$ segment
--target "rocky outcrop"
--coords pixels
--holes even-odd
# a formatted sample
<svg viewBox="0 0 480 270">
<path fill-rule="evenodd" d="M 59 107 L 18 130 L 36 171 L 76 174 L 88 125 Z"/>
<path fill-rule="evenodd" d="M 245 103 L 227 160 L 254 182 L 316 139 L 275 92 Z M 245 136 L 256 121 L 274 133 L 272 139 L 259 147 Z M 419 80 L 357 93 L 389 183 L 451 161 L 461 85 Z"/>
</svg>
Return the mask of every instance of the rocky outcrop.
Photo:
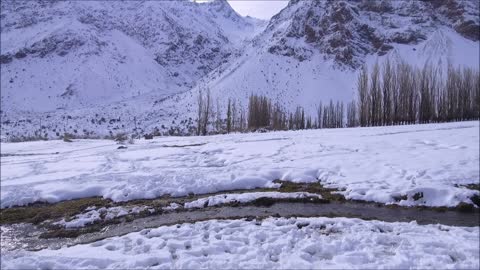
<svg viewBox="0 0 480 270">
<path fill-rule="evenodd" d="M 467 21 L 463 21 L 459 23 L 454 26 L 454 29 L 463 36 L 470 39 L 474 41 L 479 41 L 480 39 L 480 26 L 476 23 L 471 20 Z"/>
<path fill-rule="evenodd" d="M 269 53 L 287 56 L 291 56 L 301 61 L 308 59 L 308 55 L 305 51 L 316 51 L 324 54 L 328 57 L 334 59 L 339 66 L 357 68 L 362 65 L 366 55 L 376 54 L 381 56 L 387 53 L 395 44 L 412 45 L 425 41 L 431 32 L 441 26 L 450 27 L 465 37 L 475 41 L 479 41 L 478 7 L 476 10 L 474 1 L 450 0 L 412 0 L 404 1 L 382 0 L 354 0 L 318 1 L 290 1 L 289 5 L 284 11 L 273 18 L 267 30 L 272 32 L 272 43 L 268 49 Z"/>
<path fill-rule="evenodd" d="M 437 12 L 446 18 L 448 23 L 453 27 L 453 29 L 463 36 L 474 41 L 480 41 L 480 25 L 479 10 L 480 6 L 478 1 L 472 0 L 423 0 L 432 6 L 435 10 Z"/>
</svg>

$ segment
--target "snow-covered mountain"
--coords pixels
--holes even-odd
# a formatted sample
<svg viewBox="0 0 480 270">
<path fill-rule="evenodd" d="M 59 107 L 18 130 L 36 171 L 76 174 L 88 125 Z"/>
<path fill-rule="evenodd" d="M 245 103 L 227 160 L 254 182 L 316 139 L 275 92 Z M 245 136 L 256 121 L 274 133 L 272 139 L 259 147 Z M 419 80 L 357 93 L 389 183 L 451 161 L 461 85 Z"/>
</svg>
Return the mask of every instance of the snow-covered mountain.
<svg viewBox="0 0 480 270">
<path fill-rule="evenodd" d="M 451 0 L 433 1 L 419 0 L 399 1 L 385 0 L 305 1 L 291 0 L 289 5 L 267 23 L 252 18 L 240 16 L 223 0 L 200 4 L 185 0 L 181 1 L 1 1 L 1 75 L 2 135 L 6 137 L 19 135 L 56 137 L 66 131 L 77 135 L 100 136 L 122 132 L 131 132 L 134 127 L 141 132 L 166 132 L 173 127 L 182 132 L 194 125 L 197 94 L 199 90 L 210 89 L 215 103 L 225 106 L 227 98 L 234 98 L 245 106 L 248 96 L 253 93 L 265 94 L 282 103 L 290 109 L 300 104 L 312 112 L 319 101 L 332 99 L 348 101 L 353 98 L 358 67 L 386 59 L 401 60 L 420 66 L 427 62 L 443 66 L 449 63 L 478 68 L 479 46 L 479 2 L 474 0 Z"/>
<path fill-rule="evenodd" d="M 190 89 L 196 81 L 221 64 L 226 62 L 236 54 L 242 43 L 254 33 L 257 26 L 253 20 L 241 17 L 232 10 L 226 1 L 218 1 L 201 5 L 188 1 L 70 1 L 2 1 L 1 37 L 2 89 L 2 107 L 26 110 L 49 111 L 61 108 L 76 108 L 109 103 L 149 93 L 166 96 Z"/>
<path fill-rule="evenodd" d="M 245 53 L 228 68 L 217 73 L 211 73 L 206 85 L 201 87 L 213 89 L 216 96 L 234 95 L 244 101 L 251 92 L 264 94 L 284 102 L 290 110 L 300 104 L 313 111 L 320 101 L 336 100 L 351 101 L 356 90 L 356 73 L 363 64 L 372 65 L 377 61 L 381 62 L 388 58 L 394 61 L 404 61 L 419 66 L 429 63 L 445 67 L 450 63 L 455 66 L 462 65 L 478 68 L 479 46 L 479 21 L 477 1 L 379 1 L 290 1 L 289 5 L 272 19 L 264 32 L 255 38 Z"/>
</svg>

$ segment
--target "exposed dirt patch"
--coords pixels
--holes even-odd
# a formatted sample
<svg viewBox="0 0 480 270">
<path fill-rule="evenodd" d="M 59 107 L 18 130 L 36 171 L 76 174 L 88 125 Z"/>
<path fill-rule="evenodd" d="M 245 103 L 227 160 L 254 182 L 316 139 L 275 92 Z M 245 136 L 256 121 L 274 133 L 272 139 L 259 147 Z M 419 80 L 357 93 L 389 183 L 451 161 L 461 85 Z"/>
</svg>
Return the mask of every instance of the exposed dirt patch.
<svg viewBox="0 0 480 270">
<path fill-rule="evenodd" d="M 476 205 L 478 206 L 476 207 L 480 207 L 480 196 L 476 194 L 477 195 L 475 195 L 470 198 L 472 202 Z"/>
<path fill-rule="evenodd" d="M 206 145 L 206 143 L 197 143 L 199 144 L 194 144 L 178 145 L 162 145 L 162 147 L 177 148 L 191 147 L 200 146 Z"/>
<path fill-rule="evenodd" d="M 51 229 L 39 235 L 39 238 L 43 238 L 47 239 L 52 238 L 76 238 L 82 235 L 95 232 L 100 232 L 103 227 L 104 226 L 95 225 L 91 226 L 79 229 L 65 229 L 61 228 L 57 229 Z"/>
<path fill-rule="evenodd" d="M 336 193 L 339 190 L 326 188 L 319 182 L 313 183 L 296 183 L 287 181 L 275 180 L 274 183 L 282 184 L 278 191 L 282 192 L 308 192 L 317 194 L 321 195 L 323 199 L 331 201 L 347 201 L 343 195 Z"/>
<path fill-rule="evenodd" d="M 470 184 L 463 186 L 468 189 L 476 190 L 480 191 L 480 184 L 476 183 L 478 184 Z"/>
<path fill-rule="evenodd" d="M 0 153 L 0 157 L 6 157 L 23 156 L 34 156 L 51 155 L 55 155 L 60 153 L 58 152 L 54 152 L 52 153 L 25 153 L 21 154 L 7 153 Z"/>
<path fill-rule="evenodd" d="M 46 203 L 35 203 L 27 206 L 8 208 L 0 210 L 0 224 L 27 223 L 38 224 L 46 220 L 62 218 L 63 217 L 67 218 L 80 213 L 88 207 L 93 206 L 100 207 L 113 205 L 112 200 L 106 200 L 100 197 L 94 197 L 90 198 L 85 198 L 60 202 L 52 204 Z"/>
</svg>

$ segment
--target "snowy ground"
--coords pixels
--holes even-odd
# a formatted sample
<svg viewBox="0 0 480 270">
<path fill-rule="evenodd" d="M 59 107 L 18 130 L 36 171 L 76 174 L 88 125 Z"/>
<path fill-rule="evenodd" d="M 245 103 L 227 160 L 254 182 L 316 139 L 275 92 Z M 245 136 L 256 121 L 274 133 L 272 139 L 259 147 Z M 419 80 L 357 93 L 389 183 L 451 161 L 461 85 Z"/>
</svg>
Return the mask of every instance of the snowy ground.
<svg viewBox="0 0 480 270">
<path fill-rule="evenodd" d="M 324 186 L 341 189 L 346 198 L 407 205 L 454 206 L 461 202 L 470 202 L 469 197 L 479 192 L 461 187 L 461 185 L 479 182 L 479 122 L 456 123 L 387 127 L 279 132 L 260 134 L 238 134 L 201 137 L 168 137 L 137 141 L 126 149 L 117 149 L 115 142 L 104 140 L 81 140 L 70 143 L 59 141 L 8 143 L 1 143 L 1 208 L 39 201 L 55 202 L 75 198 L 98 196 L 120 201 L 142 198 L 152 198 L 167 194 L 182 196 L 192 192 L 197 194 L 236 189 L 247 189 L 279 186 L 272 181 L 278 179 L 299 182 L 311 182 L 320 180 Z M 414 195 L 422 193 L 424 197 L 413 200 Z"/>
<path fill-rule="evenodd" d="M 453 227 L 438 225 L 419 226 L 415 223 L 390 223 L 341 218 L 269 218 L 262 221 L 228 220 L 214 220 L 196 223 L 161 227 L 128 234 L 124 236 L 111 238 L 89 244 L 62 248 L 58 250 L 43 250 L 36 252 L 16 251 L 2 253 L 1 269 L 24 269 L 31 268 L 54 269 L 71 269 L 120 268 L 125 269 L 142 268 L 165 269 L 169 268 L 186 269 L 212 268 L 216 269 L 235 268 L 259 269 L 264 268 L 280 268 L 289 269 L 312 268 L 320 269 L 329 268 L 355 268 L 370 269 L 374 268 L 407 269 L 479 269 L 479 228 Z"/>
</svg>

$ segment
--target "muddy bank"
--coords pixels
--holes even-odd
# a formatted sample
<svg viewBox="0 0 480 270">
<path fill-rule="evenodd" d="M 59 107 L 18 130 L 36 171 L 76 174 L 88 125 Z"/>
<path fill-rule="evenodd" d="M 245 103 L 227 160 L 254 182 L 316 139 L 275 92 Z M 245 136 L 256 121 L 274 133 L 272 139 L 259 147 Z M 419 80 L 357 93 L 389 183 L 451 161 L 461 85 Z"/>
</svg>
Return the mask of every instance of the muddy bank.
<svg viewBox="0 0 480 270">
<path fill-rule="evenodd" d="M 468 213 L 451 210 L 442 211 L 425 208 L 419 208 L 387 207 L 375 204 L 348 202 L 339 202 L 333 201 L 329 203 L 283 202 L 277 202 L 270 205 L 262 206 L 253 204 L 237 206 L 225 206 L 165 212 L 163 213 L 110 224 L 104 224 L 94 230 L 89 231 L 88 227 L 81 233 L 72 238 L 43 237 L 51 232 L 47 228 L 30 224 L 11 224 L 2 226 L 2 249 L 7 250 L 19 249 L 36 250 L 47 248 L 58 248 L 64 245 L 72 245 L 92 242 L 111 237 L 118 236 L 148 228 L 154 228 L 160 226 L 194 222 L 213 219 L 262 219 L 268 217 L 348 217 L 369 220 L 380 220 L 388 222 L 406 222 L 415 221 L 419 224 L 440 224 L 458 226 L 479 226 L 480 218 L 480 212 L 476 210 Z"/>
<path fill-rule="evenodd" d="M 193 194 L 183 197 L 172 197 L 167 195 L 154 199 L 133 200 L 124 202 L 116 202 L 98 197 L 84 198 L 58 202 L 54 204 L 39 202 L 25 206 L 19 206 L 10 208 L 0 209 L 0 224 L 30 223 L 39 224 L 51 220 L 57 220 L 63 218 L 67 220 L 71 219 L 77 214 L 84 212 L 90 207 L 104 207 L 108 208 L 119 207 L 145 207 L 154 210 L 156 214 L 161 214 L 164 208 L 173 203 L 181 205 L 203 198 L 221 194 L 234 194 L 249 193 L 253 192 L 258 193 L 276 191 L 284 193 L 305 192 L 320 195 L 322 199 L 317 199 L 315 203 L 348 203 L 348 205 L 354 205 L 361 204 L 367 208 L 371 206 L 385 207 L 391 209 L 408 209 L 411 207 L 403 207 L 396 205 L 386 205 L 378 203 L 364 201 L 346 200 L 344 196 L 338 193 L 338 190 L 326 188 L 320 183 L 296 183 L 285 181 L 275 180 L 274 183 L 279 184 L 280 188 L 268 188 L 246 189 L 220 191 L 215 193 L 207 194 Z M 437 211 L 445 211 L 474 212 L 480 210 L 472 204 L 461 203 L 454 208 L 444 207 L 432 207 L 416 206 L 412 208 L 419 209 Z M 255 205 L 271 205 L 277 202 L 303 202 L 303 200 L 284 200 L 265 198 L 250 202 Z M 138 215 L 128 217 L 133 219 L 150 215 L 148 212 L 143 212 Z M 480 198 L 477 197 L 471 198 L 473 203 L 480 207 Z M 470 185 L 465 188 L 474 188 L 478 189 L 478 185 Z M 230 205 L 239 206 L 238 202 Z"/>
</svg>

